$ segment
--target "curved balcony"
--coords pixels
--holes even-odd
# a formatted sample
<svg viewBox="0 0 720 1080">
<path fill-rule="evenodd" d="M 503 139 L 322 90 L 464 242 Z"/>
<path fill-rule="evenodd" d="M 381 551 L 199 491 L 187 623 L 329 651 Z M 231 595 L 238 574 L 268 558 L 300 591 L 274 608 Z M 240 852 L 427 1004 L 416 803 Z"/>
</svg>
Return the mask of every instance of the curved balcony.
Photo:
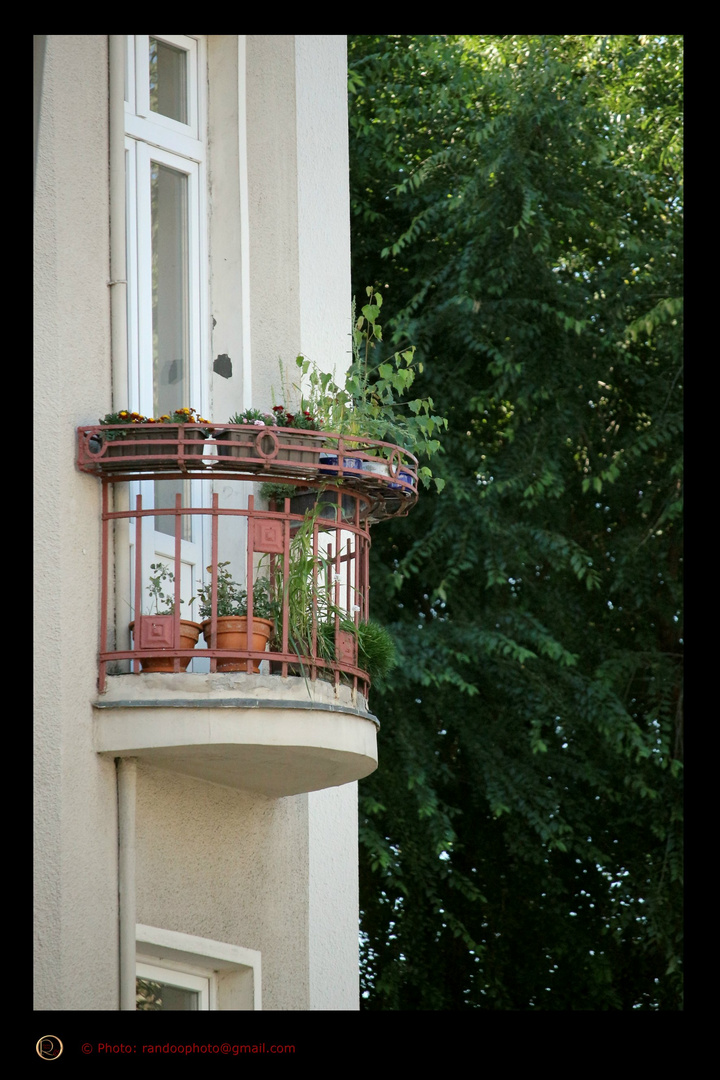
<svg viewBox="0 0 720 1080">
<path fill-rule="evenodd" d="M 86 426 L 78 429 L 78 469 L 113 482 L 135 479 L 150 474 L 166 477 L 222 477 L 300 484 L 312 490 L 334 484 L 364 496 L 364 516 L 372 522 L 406 514 L 417 500 L 417 458 L 394 444 L 350 435 L 254 425 L 147 424 Z"/>
<path fill-rule="evenodd" d="M 374 521 L 406 511 L 416 501 L 416 465 L 396 448 L 366 442 L 349 457 L 350 440 L 303 432 L 269 432 L 247 427 L 217 430 L 206 440 L 192 425 L 142 425 L 131 441 L 105 440 L 102 428 L 79 428 L 78 466 L 103 480 L 101 633 L 95 745 L 101 755 L 133 757 L 195 777 L 279 797 L 341 784 L 362 778 L 377 768 L 377 720 L 367 708 L 371 679 L 362 642 L 369 615 L 369 525 Z M 144 505 L 141 495 L 122 509 L 112 496 L 117 482 L 153 478 L 268 480 L 290 486 L 298 494 L 265 504 L 250 493 L 239 507 L 235 484 L 225 506 L 216 491 L 207 505 L 185 506 L 179 493 L 172 508 Z M 204 610 L 182 608 L 180 576 L 172 583 L 164 612 L 147 614 L 148 568 L 155 548 L 144 551 L 163 517 L 167 567 L 181 567 L 189 517 L 201 525 L 209 546 L 210 584 L 204 587 Z M 221 570 L 235 554 L 232 574 L 245 592 L 245 638 L 224 639 L 220 597 Z M 115 563 L 128 542 L 133 549 L 130 596 L 115 595 Z"/>
</svg>

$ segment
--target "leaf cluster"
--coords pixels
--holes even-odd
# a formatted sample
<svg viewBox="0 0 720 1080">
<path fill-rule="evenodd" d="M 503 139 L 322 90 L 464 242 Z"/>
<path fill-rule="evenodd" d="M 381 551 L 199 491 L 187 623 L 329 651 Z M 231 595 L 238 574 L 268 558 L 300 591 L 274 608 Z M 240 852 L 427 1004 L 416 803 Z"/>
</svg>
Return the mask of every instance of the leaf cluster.
<svg viewBox="0 0 720 1080">
<path fill-rule="evenodd" d="M 353 275 L 393 301 L 385 337 L 415 342 L 416 391 L 449 420 L 443 439 L 443 492 L 427 491 L 411 516 L 378 528 L 372 551 L 373 605 L 398 642 L 400 663 L 375 706 L 383 724 L 380 769 L 362 784 L 363 999 L 367 1008 L 664 1009 L 682 1007 L 682 593 L 682 40 L 671 36 L 352 36 L 350 40 Z"/>
</svg>

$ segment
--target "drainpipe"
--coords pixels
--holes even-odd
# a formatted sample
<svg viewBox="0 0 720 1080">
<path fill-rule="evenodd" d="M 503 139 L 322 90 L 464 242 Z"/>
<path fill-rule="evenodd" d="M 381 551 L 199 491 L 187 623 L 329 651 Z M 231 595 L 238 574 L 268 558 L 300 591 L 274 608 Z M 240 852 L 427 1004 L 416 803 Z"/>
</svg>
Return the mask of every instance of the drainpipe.
<svg viewBox="0 0 720 1080">
<path fill-rule="evenodd" d="M 128 389 L 125 141 L 124 103 L 125 95 L 125 36 L 109 35 L 110 281 L 112 404 L 115 409 L 129 406 Z M 118 871 L 120 1011 L 136 1011 L 136 899 L 135 856 L 136 758 L 116 759 L 118 802 Z M 129 621 L 121 618 L 122 597 L 129 597 L 130 593 L 128 551 L 129 538 L 127 524 L 123 521 L 122 528 L 115 531 L 115 606 L 116 648 L 129 647 L 129 630 L 118 630 Z M 115 510 L 126 509 L 129 504 L 128 484 L 113 485 Z"/>
<path fill-rule="evenodd" d="M 136 826 L 135 822 L 137 758 L 120 758 L 116 760 L 118 792 L 118 882 L 119 904 L 120 1011 L 136 1011 L 136 890 L 135 867 Z"/>
<path fill-rule="evenodd" d="M 126 41 L 125 35 L 109 35 L 109 154 L 110 184 L 110 281 L 112 400 L 114 410 L 130 407 L 128 396 L 127 282 L 126 249 L 125 97 Z M 129 519 L 119 519 L 115 526 L 115 617 L 109 612 L 109 624 L 116 627 L 115 649 L 128 649 L 130 644 L 129 621 L 130 572 L 129 559 L 126 554 L 129 550 Z M 115 511 L 129 509 L 129 484 L 112 484 Z"/>
</svg>

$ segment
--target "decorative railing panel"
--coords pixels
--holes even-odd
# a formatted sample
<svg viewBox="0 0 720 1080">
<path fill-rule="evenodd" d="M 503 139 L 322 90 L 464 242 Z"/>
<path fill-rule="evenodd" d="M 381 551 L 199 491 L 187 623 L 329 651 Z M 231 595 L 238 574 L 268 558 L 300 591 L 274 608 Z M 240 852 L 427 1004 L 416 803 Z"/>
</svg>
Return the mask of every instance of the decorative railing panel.
<svg viewBox="0 0 720 1080">
<path fill-rule="evenodd" d="M 357 436 L 254 425 L 137 424 L 129 425 L 103 425 L 78 428 L 78 469 L 115 482 L 154 474 L 166 478 L 211 476 L 288 482 L 316 489 L 335 484 L 364 496 L 364 513 L 373 521 L 406 514 L 417 500 L 417 458 L 398 446 Z"/>
<path fill-rule="evenodd" d="M 339 488 L 316 493 L 321 502 L 308 512 L 301 505 L 295 513 L 290 497 L 269 509 L 258 509 L 253 495 L 248 496 L 246 508 L 221 506 L 216 492 L 209 507 L 184 507 L 178 494 L 173 509 L 145 508 L 140 494 L 131 509 L 111 509 L 111 484 L 106 476 L 103 485 L 102 534 L 102 605 L 99 686 L 104 689 L 109 666 L 117 670 L 129 664 L 132 672 L 183 672 L 194 658 L 209 661 L 210 670 L 300 676 L 313 681 L 319 678 L 348 685 L 367 697 L 370 679 L 358 661 L 358 638 L 368 617 L 369 563 L 368 499 L 363 494 Z M 180 566 L 184 516 L 210 517 L 210 583 L 202 588 L 211 614 L 200 622 L 182 617 L 179 574 L 174 576 L 166 612 L 143 613 L 148 583 L 143 576 L 143 518 L 169 516 L 174 520 L 174 567 Z M 117 523 L 134 521 L 134 593 L 131 605 L 131 648 L 109 647 L 108 611 L 112 573 L 112 540 Z M 246 534 L 245 566 L 232 565 L 232 578 L 245 594 L 244 628 L 238 625 L 244 616 L 235 616 L 229 629 L 221 612 L 222 572 L 230 561 L 221 546 L 220 522 L 236 521 L 237 535 Z"/>
</svg>

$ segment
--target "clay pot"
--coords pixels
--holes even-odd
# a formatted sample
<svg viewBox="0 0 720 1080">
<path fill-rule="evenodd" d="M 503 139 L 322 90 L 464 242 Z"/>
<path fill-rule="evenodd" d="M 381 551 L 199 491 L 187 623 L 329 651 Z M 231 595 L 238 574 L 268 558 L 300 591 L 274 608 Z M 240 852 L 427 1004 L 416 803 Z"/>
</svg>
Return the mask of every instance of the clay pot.
<svg viewBox="0 0 720 1080">
<path fill-rule="evenodd" d="M 166 654 L 166 650 L 172 650 L 174 615 L 162 615 L 160 616 L 141 616 L 138 622 L 138 638 L 135 643 L 135 647 L 145 649 L 158 647 L 166 655 L 140 657 L 141 670 L 145 673 L 173 673 L 175 669 L 175 657 Z M 200 624 L 187 620 L 180 620 L 180 640 L 177 649 L 193 649 L 196 645 L 202 628 Z M 179 671 L 186 671 L 191 658 L 180 657 L 179 662 Z M 135 621 L 128 625 L 134 637 Z"/>
<path fill-rule="evenodd" d="M 252 643 L 248 645 L 248 619 L 244 616 L 218 616 L 217 621 L 217 641 L 212 641 L 211 625 L 213 620 L 207 619 L 202 624 L 203 634 L 209 648 L 233 650 L 240 652 L 264 652 L 274 629 L 274 622 L 270 620 L 253 617 Z M 247 661 L 236 659 L 225 659 L 217 658 L 217 671 L 247 671 Z M 252 669 L 253 673 L 259 673 L 259 661 L 252 661 Z"/>
</svg>

